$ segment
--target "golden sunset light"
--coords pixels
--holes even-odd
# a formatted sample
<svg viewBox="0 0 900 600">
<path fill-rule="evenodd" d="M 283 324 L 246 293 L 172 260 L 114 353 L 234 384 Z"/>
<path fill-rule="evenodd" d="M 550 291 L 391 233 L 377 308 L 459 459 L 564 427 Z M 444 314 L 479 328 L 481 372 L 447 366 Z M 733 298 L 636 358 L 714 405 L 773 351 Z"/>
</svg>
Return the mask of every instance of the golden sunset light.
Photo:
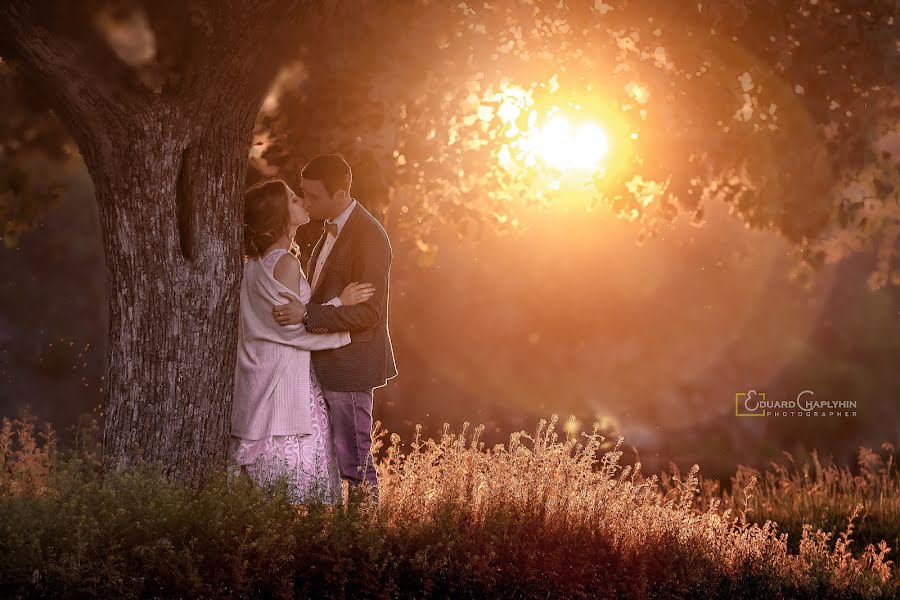
<svg viewBox="0 0 900 600">
<path fill-rule="evenodd" d="M 566 175 L 574 174 L 587 175 L 600 168 L 610 152 L 611 144 L 609 135 L 601 124 L 583 115 L 579 106 L 566 110 L 555 104 L 542 112 L 535 108 L 531 93 L 513 85 L 504 91 L 496 114 L 505 126 L 504 137 L 511 140 L 500 146 L 497 156 L 502 167 L 511 171 L 518 167 L 532 168 L 542 166 Z M 479 110 L 479 117 L 485 120 L 492 118 L 493 110 L 483 105 Z"/>
<path fill-rule="evenodd" d="M 897 0 L 702 1 L 538 0 L 347 2 L 176 0 L 4 0 L 0 2 L 0 299 L 0 597 L 413 599 L 423 598 L 683 600 L 693 598 L 900 599 L 900 371 L 900 81 Z"/>
<path fill-rule="evenodd" d="M 529 149 L 535 153 L 550 166 L 563 171 L 587 169 L 594 170 L 609 153 L 609 140 L 604 130 L 597 124 L 589 121 L 573 125 L 567 117 L 561 114 L 554 114 L 545 125 L 526 138 Z"/>
</svg>

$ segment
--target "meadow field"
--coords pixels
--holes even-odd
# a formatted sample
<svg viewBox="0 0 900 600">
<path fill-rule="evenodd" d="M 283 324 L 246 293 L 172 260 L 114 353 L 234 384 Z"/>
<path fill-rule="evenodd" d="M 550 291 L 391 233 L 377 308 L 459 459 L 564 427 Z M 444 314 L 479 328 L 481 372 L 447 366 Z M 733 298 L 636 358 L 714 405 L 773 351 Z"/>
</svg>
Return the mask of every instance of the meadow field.
<svg viewBox="0 0 900 600">
<path fill-rule="evenodd" d="M 762 472 L 738 466 L 730 483 L 703 480 L 696 466 L 687 473 L 644 474 L 639 464 L 621 465 L 621 440 L 605 440 L 597 431 L 571 436 L 552 419 L 532 433 L 514 432 L 507 443 L 489 448 L 479 441 L 480 428 L 445 429 L 439 439 L 402 440 L 381 430 L 379 437 L 381 489 L 379 503 L 354 495 L 337 508 L 314 503 L 292 505 L 282 484 L 265 490 L 212 473 L 199 492 L 166 481 L 151 464 L 114 476 L 100 473 L 95 423 L 79 429 L 74 448 L 58 450 L 53 429 L 26 419 L 4 419 L 0 428 L 0 597 L 448 598 L 900 598 L 900 574 L 894 560 L 900 529 L 900 484 L 894 448 L 860 449 L 857 469 L 839 468 L 814 454 L 808 461 L 791 458 Z"/>
</svg>

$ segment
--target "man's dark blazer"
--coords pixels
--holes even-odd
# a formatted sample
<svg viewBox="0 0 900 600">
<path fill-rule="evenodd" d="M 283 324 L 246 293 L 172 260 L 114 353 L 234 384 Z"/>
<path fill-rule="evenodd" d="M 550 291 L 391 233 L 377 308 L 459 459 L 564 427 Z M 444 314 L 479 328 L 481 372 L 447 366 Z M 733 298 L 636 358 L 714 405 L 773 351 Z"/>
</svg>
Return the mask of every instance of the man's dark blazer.
<svg viewBox="0 0 900 600">
<path fill-rule="evenodd" d="M 381 225 L 358 201 L 340 232 L 324 264 L 307 309 L 307 330 L 314 333 L 350 331 L 352 341 L 349 345 L 335 349 L 312 352 L 312 364 L 318 379 L 324 389 L 336 391 L 362 391 L 382 386 L 397 373 L 388 327 L 389 282 L 392 251 L 386 232 Z M 374 295 L 367 301 L 358 305 L 337 307 L 322 304 L 338 296 L 350 282 L 371 283 L 375 288 Z M 315 279 L 314 269 L 327 234 L 323 234 L 315 246 L 306 270 L 311 284 Z"/>
</svg>

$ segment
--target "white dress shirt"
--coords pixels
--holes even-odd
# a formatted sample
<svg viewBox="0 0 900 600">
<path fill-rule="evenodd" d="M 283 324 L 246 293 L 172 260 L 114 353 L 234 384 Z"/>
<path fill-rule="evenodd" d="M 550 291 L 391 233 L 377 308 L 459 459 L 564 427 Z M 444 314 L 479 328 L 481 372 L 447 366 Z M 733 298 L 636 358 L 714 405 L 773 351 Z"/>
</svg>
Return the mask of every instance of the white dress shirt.
<svg viewBox="0 0 900 600">
<path fill-rule="evenodd" d="M 333 220 L 326 220 L 326 224 L 335 224 L 337 227 L 337 236 L 332 236 L 331 234 L 327 234 L 315 266 L 314 278 L 310 285 L 314 290 L 321 274 L 322 268 L 343 228 L 357 204 L 357 200 L 353 199 L 349 206 Z"/>
</svg>

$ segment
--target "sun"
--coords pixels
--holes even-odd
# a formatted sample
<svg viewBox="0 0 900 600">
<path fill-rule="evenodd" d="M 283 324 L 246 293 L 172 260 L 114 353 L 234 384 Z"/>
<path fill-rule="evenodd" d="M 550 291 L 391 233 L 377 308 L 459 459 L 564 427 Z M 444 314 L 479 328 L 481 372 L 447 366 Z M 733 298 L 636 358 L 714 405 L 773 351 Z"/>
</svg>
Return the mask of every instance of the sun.
<svg viewBox="0 0 900 600">
<path fill-rule="evenodd" d="M 609 140 L 607 134 L 600 125 L 589 121 L 573 125 L 563 114 L 554 114 L 534 135 L 531 142 L 533 151 L 541 157 L 546 164 L 561 171 L 584 170 L 593 170 L 600 166 L 609 151 Z"/>
<path fill-rule="evenodd" d="M 556 171 L 561 175 L 590 173 L 601 169 L 610 152 L 610 138 L 601 124 L 577 110 L 566 111 L 555 105 L 541 111 L 535 107 L 529 92 L 517 87 L 506 89 L 497 113 L 505 127 L 504 136 L 507 141 L 499 148 L 498 157 L 502 166 L 508 170 L 524 167 L 531 168 L 542 165 Z"/>
</svg>

